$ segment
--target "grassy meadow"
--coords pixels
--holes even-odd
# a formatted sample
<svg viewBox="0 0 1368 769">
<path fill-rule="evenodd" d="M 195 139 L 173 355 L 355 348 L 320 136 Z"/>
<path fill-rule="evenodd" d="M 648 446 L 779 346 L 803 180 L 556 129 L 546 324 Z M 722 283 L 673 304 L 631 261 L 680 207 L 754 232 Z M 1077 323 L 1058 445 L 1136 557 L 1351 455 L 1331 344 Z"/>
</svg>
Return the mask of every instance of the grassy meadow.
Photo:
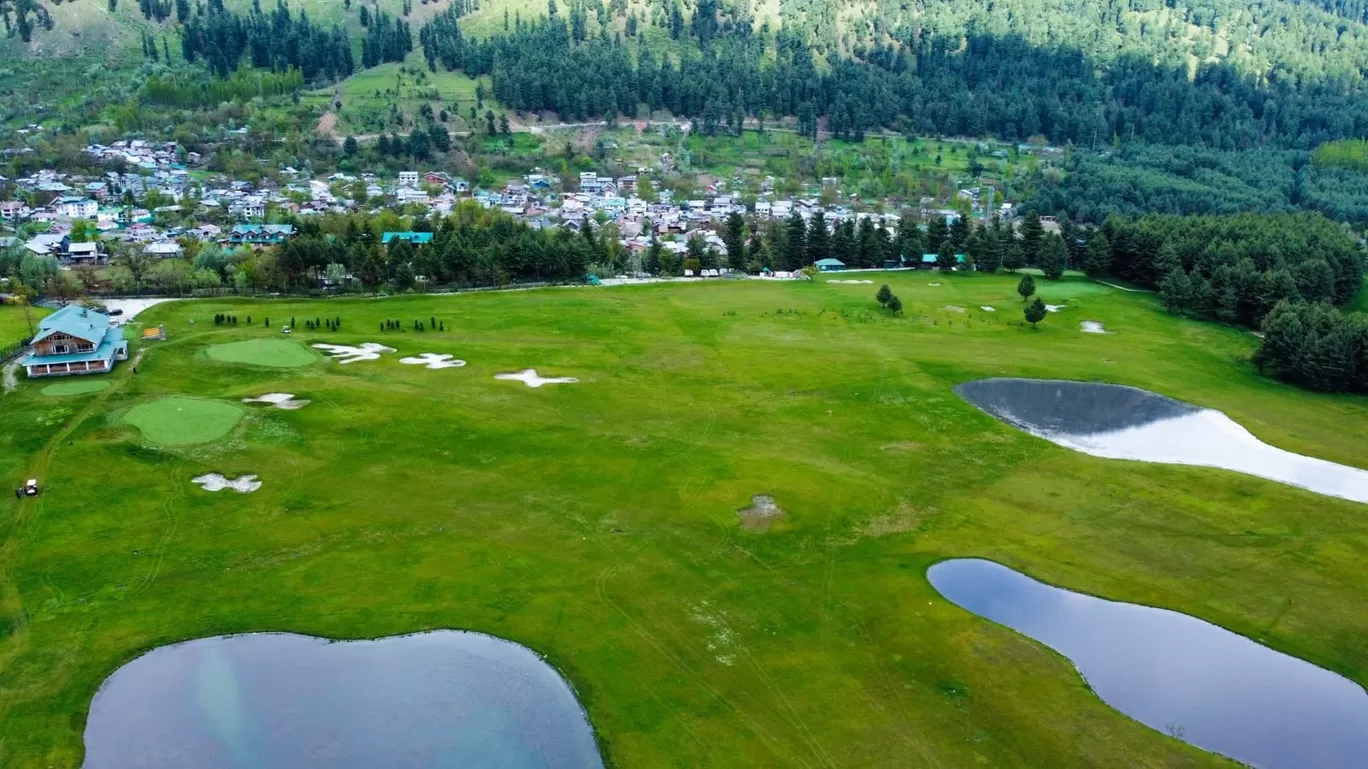
<svg viewBox="0 0 1368 769">
<path fill-rule="evenodd" d="M 545 655 L 578 690 L 611 767 L 1215 767 L 1233 764 L 1138 724 L 1100 702 L 1063 657 L 940 599 L 923 574 L 943 557 L 985 556 L 1062 587 L 1188 612 L 1368 684 L 1368 615 L 1360 609 L 1368 526 L 1360 505 L 1229 472 L 1094 459 L 1019 432 L 977 411 L 950 392 L 954 383 L 987 376 L 1068 377 L 1130 384 L 1222 411 L 1279 447 L 1363 467 L 1368 449 L 1368 401 L 1305 393 L 1259 376 L 1247 362 L 1258 340 L 1246 332 L 1169 317 L 1150 298 L 1075 279 L 1041 285 L 1046 302 L 1068 305 L 1034 330 L 1023 324 L 1013 277 L 847 273 L 874 285 L 745 281 L 370 299 L 170 302 L 138 318 L 167 327 L 169 340 L 142 344 L 137 374 L 122 364 L 104 391 L 56 398 L 31 381 L 0 398 L 0 469 L 10 487 L 36 475 L 47 492 L 23 503 L 0 496 L 0 766 L 79 767 L 85 712 L 102 679 L 141 652 L 183 639 L 273 629 L 338 638 L 375 637 L 435 628 L 469 628 L 517 641 Z M 252 494 L 201 491 L 189 479 L 206 472 L 258 475 L 264 486 Z M 787 514 L 763 532 L 743 530 L 736 511 L 768 493 Z M 386 344 L 398 352 L 342 365 L 306 345 Z M 534 389 L 493 376 L 527 368 L 580 381 Z M 191 400 L 243 413 L 177 425 L 175 410 Z M 268 339 L 300 345 L 257 366 L 242 343 Z M 399 361 L 423 353 L 453 354 L 469 365 L 437 371 Z M 289 392 L 311 403 L 291 412 L 240 399 Z M 889 316 L 872 298 L 883 281 L 905 302 L 904 316 Z M 341 330 L 307 331 L 304 320 L 339 317 Z M 252 316 L 253 325 L 214 326 L 216 313 Z M 1080 334 L 1081 320 L 1103 321 L 1111 334 Z M 398 319 L 408 331 L 381 331 L 383 320 Z M 446 332 L 412 330 L 435 319 Z"/>
</svg>

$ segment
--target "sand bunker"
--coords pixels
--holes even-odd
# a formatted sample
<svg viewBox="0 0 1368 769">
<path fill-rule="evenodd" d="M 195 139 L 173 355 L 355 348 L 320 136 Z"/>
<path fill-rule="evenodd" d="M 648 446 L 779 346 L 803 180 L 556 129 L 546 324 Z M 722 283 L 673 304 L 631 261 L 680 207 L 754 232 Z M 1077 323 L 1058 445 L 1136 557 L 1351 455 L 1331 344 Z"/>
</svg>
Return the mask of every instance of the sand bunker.
<svg viewBox="0 0 1368 769">
<path fill-rule="evenodd" d="M 930 282 L 927 286 L 938 287 L 942 285 L 942 283 L 940 282 Z"/>
<path fill-rule="evenodd" d="M 305 399 L 296 399 L 292 393 L 268 393 L 258 397 L 241 399 L 243 403 L 265 403 L 277 408 L 288 410 L 300 409 L 311 402 Z"/>
<path fill-rule="evenodd" d="M 215 492 L 225 489 L 231 489 L 240 493 L 248 493 L 258 490 L 262 485 L 255 474 L 248 474 L 235 479 L 229 479 L 217 473 L 212 473 L 192 478 L 192 483 L 200 485 L 206 491 Z"/>
<path fill-rule="evenodd" d="M 1095 321 L 1083 321 L 1080 325 L 1081 331 L 1085 333 L 1102 334 L 1107 333 L 1103 324 Z"/>
<path fill-rule="evenodd" d="M 827 282 L 834 284 L 873 284 L 873 280 L 830 280 Z"/>
<path fill-rule="evenodd" d="M 962 313 L 966 313 L 966 308 L 961 306 L 951 305 L 946 305 L 944 309 L 951 312 Z"/>
<path fill-rule="evenodd" d="M 737 511 L 737 515 L 740 516 L 742 528 L 750 531 L 765 532 L 778 519 L 785 516 L 786 512 L 778 506 L 775 499 L 768 495 L 755 495 L 752 499 L 752 506 Z"/>
<path fill-rule="evenodd" d="M 990 306 L 980 306 L 980 309 L 985 312 L 995 312 L 995 308 Z"/>
<path fill-rule="evenodd" d="M 527 369 L 520 372 L 494 375 L 497 380 L 512 380 L 521 381 L 529 387 L 537 388 L 547 384 L 578 383 L 579 379 L 572 377 L 547 378 L 539 376 L 535 369 Z"/>
<path fill-rule="evenodd" d="M 1065 308 L 1065 305 L 1060 305 L 1046 304 L 1045 306 L 1048 312 L 1057 312 Z"/>
<path fill-rule="evenodd" d="M 422 353 L 415 357 L 405 357 L 400 359 L 400 364 L 415 365 L 424 365 L 429 369 L 440 369 L 464 367 L 467 363 L 463 360 L 455 359 L 453 355 L 445 354 Z"/>
<path fill-rule="evenodd" d="M 337 345 L 320 343 L 312 345 L 315 349 L 322 350 L 343 365 L 360 361 L 377 360 L 382 353 L 392 353 L 397 351 L 393 348 L 375 343 L 363 343 L 358 346 Z"/>
</svg>

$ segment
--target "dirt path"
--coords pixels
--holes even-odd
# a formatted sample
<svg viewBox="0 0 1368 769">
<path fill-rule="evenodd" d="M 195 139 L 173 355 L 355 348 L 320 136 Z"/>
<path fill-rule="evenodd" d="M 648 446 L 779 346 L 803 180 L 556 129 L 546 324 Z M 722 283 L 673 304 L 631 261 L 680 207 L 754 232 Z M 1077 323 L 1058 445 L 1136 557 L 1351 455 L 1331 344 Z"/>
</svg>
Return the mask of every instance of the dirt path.
<svg viewBox="0 0 1368 769">
<path fill-rule="evenodd" d="M 326 112 L 319 120 L 314 130 L 316 134 L 332 138 L 339 141 L 344 140 L 343 137 L 339 136 L 335 129 L 338 118 L 336 114 L 331 110 Z"/>
<path fill-rule="evenodd" d="M 3 388 L 5 392 L 10 392 L 17 388 L 17 372 L 20 365 L 20 359 L 17 359 L 5 365 L 3 369 Z"/>
</svg>

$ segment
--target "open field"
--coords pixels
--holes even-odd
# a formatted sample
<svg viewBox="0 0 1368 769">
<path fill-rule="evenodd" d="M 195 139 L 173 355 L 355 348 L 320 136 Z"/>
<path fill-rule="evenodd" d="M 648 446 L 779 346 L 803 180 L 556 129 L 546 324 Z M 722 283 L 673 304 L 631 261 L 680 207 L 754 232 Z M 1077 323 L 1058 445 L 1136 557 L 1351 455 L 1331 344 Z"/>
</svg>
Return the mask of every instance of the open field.
<svg viewBox="0 0 1368 769">
<path fill-rule="evenodd" d="M 1368 454 L 1368 400 L 1306 393 L 1259 376 L 1246 361 L 1258 341 L 1247 332 L 1168 317 L 1152 298 L 1076 279 L 1041 285 L 1046 302 L 1068 305 L 1034 330 L 1022 325 L 1015 278 L 917 273 L 850 275 L 875 284 L 726 282 L 329 301 L 184 301 L 153 306 L 139 320 L 165 324 L 170 340 L 149 347 L 136 376 L 121 365 L 110 388 L 85 398 L 49 399 L 33 381 L 1 399 L 0 452 L 5 483 L 39 477 L 47 492 L 33 501 L 0 500 L 0 764 L 9 767 L 78 767 L 85 711 L 104 677 L 140 652 L 175 641 L 230 632 L 278 630 L 341 638 L 373 637 L 431 628 L 471 628 L 522 643 L 545 655 L 576 686 L 611 766 L 1188 767 L 1233 765 L 1131 721 L 1099 702 L 1061 656 L 945 602 L 923 578 L 929 564 L 954 555 L 990 558 L 1055 585 L 1192 614 L 1368 683 L 1368 614 L 1360 610 L 1368 525 L 1360 505 L 1229 472 L 1095 459 L 1000 425 L 951 393 L 952 384 L 985 376 L 1071 377 L 1129 384 L 1223 411 L 1269 444 L 1361 467 Z M 294 332 L 296 342 L 396 347 L 374 360 L 275 369 L 210 360 L 208 346 L 280 336 L 277 328 L 213 326 L 215 313 L 280 317 L 342 316 L 343 331 Z M 228 406 L 273 391 L 312 401 L 299 411 L 250 408 L 223 440 L 158 449 L 122 420 L 136 409 L 182 397 Z M 253 494 L 202 492 L 189 479 L 210 472 L 262 481 Z M 493 376 L 527 369 L 580 381 L 534 389 Z M 785 512 L 747 530 L 738 514 L 763 494 Z M 452 354 L 469 365 L 436 371 L 398 361 L 421 353 Z M 447 332 L 380 332 L 381 321 L 436 318 Z M 903 317 L 881 311 L 872 296 L 883 281 L 905 302 Z M 1081 320 L 1101 321 L 1112 334 L 1080 334 Z"/>
<path fill-rule="evenodd" d="M 30 321 L 32 325 L 32 330 L 36 330 L 39 320 L 51 312 L 48 308 L 33 306 L 26 307 L 17 305 L 3 304 L 0 308 L 0 349 L 23 340 L 31 334 Z"/>
</svg>

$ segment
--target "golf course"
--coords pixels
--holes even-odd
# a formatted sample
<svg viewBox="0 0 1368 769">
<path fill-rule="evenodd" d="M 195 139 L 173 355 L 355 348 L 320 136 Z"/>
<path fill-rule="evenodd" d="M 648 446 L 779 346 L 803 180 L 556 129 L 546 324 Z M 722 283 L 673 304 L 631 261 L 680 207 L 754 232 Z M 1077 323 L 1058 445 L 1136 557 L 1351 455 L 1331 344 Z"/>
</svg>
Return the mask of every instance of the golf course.
<svg viewBox="0 0 1368 769">
<path fill-rule="evenodd" d="M 557 669 L 583 706 L 605 765 L 621 767 L 1236 767 L 1233 762 L 1127 717 L 1099 699 L 1064 655 L 944 599 L 925 574 L 943 559 L 984 558 L 1064 590 L 1186 613 L 1352 680 L 1368 684 L 1368 611 L 1363 610 L 1368 521 L 1363 504 L 1228 470 L 1099 458 L 1065 448 L 996 420 L 954 393 L 963 382 L 1004 376 L 1124 384 L 1223 413 L 1270 446 L 1352 467 L 1368 467 L 1368 399 L 1307 392 L 1260 374 L 1249 360 L 1260 341 L 1247 330 L 1170 316 L 1153 296 L 1074 277 L 1037 283 L 1052 311 L 1034 328 L 1024 320 L 1014 274 L 844 273 L 874 282 L 724 281 L 371 298 L 177 300 L 145 309 L 133 323 L 166 328 L 167 340 L 132 342 L 135 357 L 99 379 L 23 380 L 0 398 L 0 472 L 11 489 L 36 477 L 41 496 L 0 501 L 0 767 L 81 767 L 87 714 L 105 678 L 144 653 L 187 640 L 268 630 L 334 639 L 376 639 L 428 630 L 472 630 L 529 647 Z M 191 480 L 210 473 L 261 484 L 210 492 Z M 883 283 L 902 301 L 899 315 L 874 300 Z"/>
</svg>

